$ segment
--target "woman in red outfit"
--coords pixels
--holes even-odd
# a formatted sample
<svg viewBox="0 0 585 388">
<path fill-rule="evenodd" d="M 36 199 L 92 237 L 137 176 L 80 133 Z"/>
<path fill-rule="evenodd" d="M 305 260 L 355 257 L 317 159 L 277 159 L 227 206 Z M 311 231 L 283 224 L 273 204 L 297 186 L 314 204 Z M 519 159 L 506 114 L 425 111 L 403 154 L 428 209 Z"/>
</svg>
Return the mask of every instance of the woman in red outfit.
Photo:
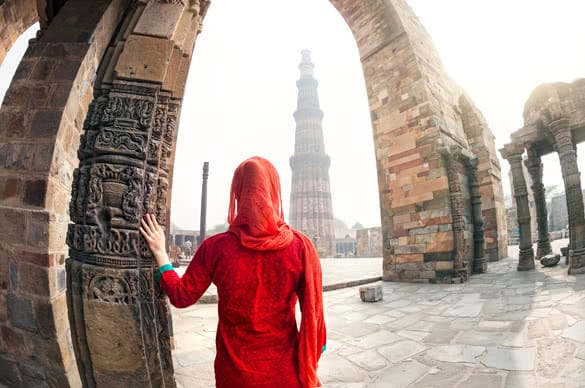
<svg viewBox="0 0 585 388">
<path fill-rule="evenodd" d="M 247 387 L 310 388 L 320 386 L 316 373 L 318 360 L 325 349 L 326 333 L 323 315 L 321 266 L 315 248 L 307 237 L 289 227 L 284 221 L 278 173 L 272 164 L 263 158 L 253 157 L 242 162 L 235 171 L 232 183 L 228 219 L 230 226 L 227 232 L 209 237 L 200 246 L 184 275 L 181 279 L 172 268 L 165 250 L 164 232 L 152 215 L 144 216 L 141 231 L 154 255 L 159 266 L 160 285 L 174 306 L 181 308 L 190 306 L 198 300 L 212 282 L 217 286 L 219 320 L 216 339 L 217 354 L 215 361 L 216 387 L 221 388 Z M 295 308 L 298 297 L 302 316 L 299 332 L 296 325 Z"/>
</svg>

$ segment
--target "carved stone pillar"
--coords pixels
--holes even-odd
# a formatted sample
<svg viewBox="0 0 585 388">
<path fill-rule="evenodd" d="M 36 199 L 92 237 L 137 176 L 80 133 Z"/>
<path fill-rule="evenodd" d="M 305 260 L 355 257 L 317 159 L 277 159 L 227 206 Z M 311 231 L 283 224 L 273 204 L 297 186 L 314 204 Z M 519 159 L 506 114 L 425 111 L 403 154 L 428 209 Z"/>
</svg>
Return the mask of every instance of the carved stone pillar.
<svg viewBox="0 0 585 388">
<path fill-rule="evenodd" d="M 454 261 L 453 265 L 454 271 L 454 278 L 464 282 L 467 278 L 467 264 L 465 258 L 465 237 L 464 200 L 463 194 L 461 190 L 461 182 L 458 171 L 457 166 L 458 161 L 461 151 L 459 147 L 454 146 L 449 148 L 443 147 L 439 149 L 446 166 L 449 189 L 449 195 L 451 207 L 452 225 L 454 244 Z"/>
<path fill-rule="evenodd" d="M 564 181 L 568 212 L 570 241 L 569 246 L 569 274 L 576 274 L 585 273 L 585 218 L 580 177 L 580 173 L 578 169 L 576 148 L 572 138 L 571 130 L 566 119 L 559 119 L 549 124 L 549 129 L 554 137 L 556 151 L 558 152 Z"/>
<path fill-rule="evenodd" d="M 522 156 L 523 148 L 518 148 L 508 144 L 501 152 L 503 157 L 510 163 L 512 174 L 512 180 L 517 208 L 517 216 L 520 232 L 519 257 L 518 271 L 535 269 L 534 257 L 534 253 L 532 245 L 529 204 L 527 188 L 522 163 Z"/>
<path fill-rule="evenodd" d="M 474 239 L 474 256 L 472 266 L 472 273 L 477 274 L 487 272 L 487 261 L 484 256 L 484 223 L 482 215 L 481 202 L 481 194 L 479 188 L 478 174 L 477 173 L 479 160 L 476 158 L 468 158 L 465 160 L 469 173 L 469 181 L 471 197 L 474 231 L 473 235 Z"/>
<path fill-rule="evenodd" d="M 137 229 L 139 219 L 148 212 L 154 213 L 159 223 L 166 225 L 166 206 L 169 172 L 166 166 L 173 143 L 178 104 L 156 90 L 134 84 L 119 83 L 110 91 L 96 98 L 90 107 L 79 151 L 80 165 L 75 172 L 70 211 L 72 222 L 67 236 L 70 249 L 70 259 L 68 263 L 68 294 L 72 332 L 79 361 L 82 378 L 86 387 L 124 386 L 175 387 L 170 349 L 167 302 L 153 279 L 154 266 L 151 254 Z"/>
<path fill-rule="evenodd" d="M 552 249 L 548 231 L 548 219 L 544 186 L 542 182 L 543 172 L 541 159 L 534 149 L 528 149 L 528 159 L 524 160 L 525 165 L 529 172 L 533 183 L 531 187 L 532 188 L 535 202 L 538 231 L 538 240 L 536 258 L 539 259 L 544 256 L 552 253 Z"/>
<path fill-rule="evenodd" d="M 154 214 L 161 225 L 167 225 L 169 211 L 171 178 L 180 106 L 195 37 L 200 26 L 201 9 L 187 8 L 183 1 L 161 2 L 151 0 L 134 3 L 120 27 L 120 32 L 101 63 L 79 147 L 79 167 L 75 170 L 70 210 L 71 222 L 66 239 L 71 253 L 67 264 L 68 302 L 72 334 L 80 373 L 84 387 L 128 388 L 132 387 L 175 388 L 170 345 L 171 321 L 167 302 L 154 279 L 155 262 L 138 229 L 140 219 L 147 213 Z"/>
</svg>

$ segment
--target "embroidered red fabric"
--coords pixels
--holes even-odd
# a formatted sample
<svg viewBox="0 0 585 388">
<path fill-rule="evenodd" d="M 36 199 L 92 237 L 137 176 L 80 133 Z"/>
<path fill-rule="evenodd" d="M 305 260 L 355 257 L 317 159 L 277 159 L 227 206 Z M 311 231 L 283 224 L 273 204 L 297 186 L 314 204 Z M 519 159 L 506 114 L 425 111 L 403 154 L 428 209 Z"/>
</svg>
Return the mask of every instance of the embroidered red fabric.
<svg viewBox="0 0 585 388">
<path fill-rule="evenodd" d="M 182 279 L 173 270 L 162 273 L 161 286 L 175 307 L 186 307 L 196 302 L 212 282 L 217 286 L 219 323 L 216 336 L 217 354 L 215 362 L 216 387 L 294 387 L 310 388 L 321 386 L 317 377 L 317 365 L 326 341 L 326 331 L 323 313 L 321 264 L 316 251 L 310 240 L 299 232 L 292 229 L 284 222 L 279 177 L 273 165 L 263 158 L 254 157 L 244 161 L 235 171 L 232 183 L 228 221 L 230 225 L 228 232 L 207 238 L 197 251 Z M 296 327 L 295 308 L 298 296 L 302 315 L 300 329 Z"/>
</svg>

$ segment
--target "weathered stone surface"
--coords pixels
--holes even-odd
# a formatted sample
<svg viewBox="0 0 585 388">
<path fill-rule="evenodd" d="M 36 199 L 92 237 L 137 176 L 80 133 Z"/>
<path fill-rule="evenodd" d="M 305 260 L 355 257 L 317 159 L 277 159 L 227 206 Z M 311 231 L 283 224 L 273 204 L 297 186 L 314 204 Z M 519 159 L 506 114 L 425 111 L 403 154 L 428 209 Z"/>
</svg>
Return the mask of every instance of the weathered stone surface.
<svg viewBox="0 0 585 388">
<path fill-rule="evenodd" d="M 27 347 L 25 340 L 25 336 L 22 331 L 6 326 L 2 326 L 0 329 L 3 345 L 4 343 L 5 352 L 15 358 L 22 358 L 28 354 Z"/>
<path fill-rule="evenodd" d="M 486 366 L 491 368 L 515 371 L 529 371 L 534 370 L 536 352 L 534 348 L 511 349 L 503 348 L 488 348 L 486 353 L 483 357 L 481 362 Z"/>
<path fill-rule="evenodd" d="M 146 6 L 134 30 L 136 34 L 152 36 L 167 39 L 171 38 L 176 29 L 185 7 L 181 4 L 164 4 L 153 2 L 149 2 Z"/>
<path fill-rule="evenodd" d="M 585 343 L 585 321 L 582 320 L 577 322 L 573 325 L 563 331 L 561 335 L 562 337 L 576 341 L 581 343 Z"/>
<path fill-rule="evenodd" d="M 359 291 L 362 302 L 377 302 L 383 300 L 383 291 L 381 285 L 377 285 L 373 286 L 360 287 Z"/>
<path fill-rule="evenodd" d="M 576 346 L 574 343 L 558 338 L 543 338 L 537 342 L 537 358 L 536 371 L 538 375 L 550 378 L 558 376 L 568 362 L 572 359 L 575 352 Z"/>
<path fill-rule="evenodd" d="M 416 342 L 408 340 L 404 340 L 393 344 L 381 347 L 378 350 L 379 353 L 390 361 L 396 363 L 406 359 L 426 350 L 428 348 Z"/>
<path fill-rule="evenodd" d="M 130 35 L 126 41 L 124 48 L 116 65 L 115 72 L 116 76 L 122 79 L 129 79 L 153 82 L 162 84 L 167 71 L 172 48 L 172 41 L 166 39 L 151 37 L 140 35 Z"/>
<path fill-rule="evenodd" d="M 16 362 L 13 361 L 6 358 L 2 355 L 0 355 L 0 384 L 3 384 L 8 387 L 13 387 L 20 386 L 21 381 Z"/>
<path fill-rule="evenodd" d="M 469 303 L 461 303 L 457 304 L 450 308 L 444 314 L 448 316 L 463 317 L 475 317 L 479 315 L 483 307 L 483 303 L 479 302 L 471 302 Z"/>
<path fill-rule="evenodd" d="M 366 376 L 366 373 L 352 363 L 338 356 L 333 355 L 329 357 L 332 361 L 335 361 L 323 366 L 319 369 L 319 376 L 323 384 L 331 382 L 344 382 L 342 383 L 360 382 L 364 380 Z"/>
<path fill-rule="evenodd" d="M 374 348 L 391 343 L 396 342 L 402 339 L 401 337 L 389 331 L 385 330 L 381 330 L 374 333 L 363 336 L 358 339 L 354 339 L 350 340 L 350 343 L 361 348 L 368 349 Z"/>
<path fill-rule="evenodd" d="M 458 387 L 500 387 L 504 380 L 504 376 L 500 375 L 485 373 L 475 373 L 470 376 L 466 379 L 462 380 Z"/>
<path fill-rule="evenodd" d="M 469 363 L 476 363 L 480 360 L 478 358 L 486 351 L 485 347 L 464 345 L 440 345 L 433 348 L 426 352 L 426 355 L 438 361 L 454 363 L 458 363 L 462 362 Z"/>
<path fill-rule="evenodd" d="M 430 368 L 422 363 L 413 360 L 411 361 L 407 361 L 393 366 L 385 370 L 373 383 L 368 385 L 369 387 L 382 388 L 390 387 L 403 388 L 409 387 L 413 383 L 427 373 Z"/>
<path fill-rule="evenodd" d="M 555 255 L 550 254 L 545 256 L 540 259 L 540 263 L 544 266 L 546 267 L 550 267 L 554 266 L 558 264 L 560 260 L 560 255 L 557 254 Z"/>
<path fill-rule="evenodd" d="M 372 371 L 381 369 L 387 366 L 387 363 L 383 357 L 380 357 L 380 355 L 375 349 L 371 349 L 363 352 L 353 354 L 347 357 L 348 359 L 360 366 L 362 368 L 368 371 Z"/>
<path fill-rule="evenodd" d="M 32 331 L 36 331 L 37 327 L 33 312 L 32 302 L 28 299 L 11 294 L 8 294 L 7 298 L 8 312 L 8 316 L 11 323 L 16 327 Z"/>
</svg>

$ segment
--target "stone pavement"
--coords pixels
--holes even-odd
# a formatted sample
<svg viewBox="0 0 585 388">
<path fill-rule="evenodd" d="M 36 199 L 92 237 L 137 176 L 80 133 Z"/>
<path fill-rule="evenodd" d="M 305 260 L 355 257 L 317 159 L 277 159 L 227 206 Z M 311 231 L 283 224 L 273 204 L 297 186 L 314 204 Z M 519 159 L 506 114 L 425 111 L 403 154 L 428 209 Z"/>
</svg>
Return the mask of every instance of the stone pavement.
<svg viewBox="0 0 585 388">
<path fill-rule="evenodd" d="M 320 363 L 319 374 L 324 386 L 333 388 L 384 387 L 450 388 L 469 387 L 554 388 L 585 387 L 585 276 L 569 276 L 563 259 L 558 267 L 542 269 L 539 263 L 534 271 L 516 272 L 517 247 L 510 247 L 512 257 L 489 265 L 488 273 L 472 277 L 466 284 L 446 285 L 436 284 L 379 282 L 384 288 L 384 301 L 371 304 L 361 302 L 357 286 L 324 293 L 328 334 L 328 347 Z M 174 360 L 177 380 L 182 387 L 214 387 L 213 362 L 217 319 L 216 304 L 199 304 L 183 310 L 173 309 L 175 340 Z M 553 243 L 556 251 L 568 240 L 558 240 Z M 361 266 L 356 262 L 354 271 L 359 273 Z M 332 270 L 324 264 L 324 272 Z"/>
</svg>

